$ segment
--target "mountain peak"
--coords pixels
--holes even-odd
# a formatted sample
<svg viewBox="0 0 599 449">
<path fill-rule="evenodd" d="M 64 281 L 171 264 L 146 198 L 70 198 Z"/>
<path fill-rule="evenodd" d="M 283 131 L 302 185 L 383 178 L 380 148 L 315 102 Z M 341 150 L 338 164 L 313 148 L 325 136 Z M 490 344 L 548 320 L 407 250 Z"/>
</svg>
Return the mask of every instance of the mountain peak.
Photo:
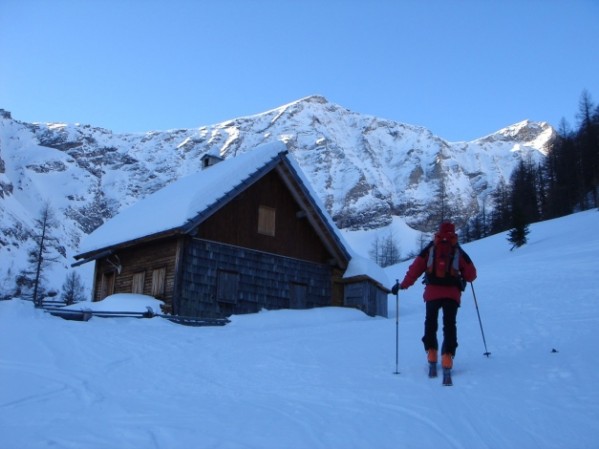
<svg viewBox="0 0 599 449">
<path fill-rule="evenodd" d="M 475 142 L 516 142 L 536 149 L 545 155 L 551 143 L 557 135 L 555 129 L 546 122 L 537 122 L 526 119 L 504 128 L 492 134 L 476 140 Z"/>
<path fill-rule="evenodd" d="M 307 103 L 318 104 L 326 104 L 330 102 L 322 95 L 314 94 L 316 95 L 312 95 L 301 98 L 289 104 Z"/>
<path fill-rule="evenodd" d="M 330 103 L 324 96 L 320 95 L 312 95 L 310 96 L 304 97 L 281 106 L 276 108 L 269 112 L 275 111 L 282 112 L 292 109 L 297 109 L 308 108 L 312 106 L 321 107 Z"/>
</svg>

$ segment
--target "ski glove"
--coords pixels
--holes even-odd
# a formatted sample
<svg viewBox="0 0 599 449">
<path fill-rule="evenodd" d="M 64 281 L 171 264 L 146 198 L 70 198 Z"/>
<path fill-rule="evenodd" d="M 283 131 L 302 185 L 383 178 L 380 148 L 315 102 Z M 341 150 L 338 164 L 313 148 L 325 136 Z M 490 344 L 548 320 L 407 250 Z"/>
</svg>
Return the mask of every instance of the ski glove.
<svg viewBox="0 0 599 449">
<path fill-rule="evenodd" d="M 391 291 L 393 295 L 397 295 L 399 290 L 401 289 L 400 285 L 397 281 L 396 283 L 391 289 Z"/>
</svg>

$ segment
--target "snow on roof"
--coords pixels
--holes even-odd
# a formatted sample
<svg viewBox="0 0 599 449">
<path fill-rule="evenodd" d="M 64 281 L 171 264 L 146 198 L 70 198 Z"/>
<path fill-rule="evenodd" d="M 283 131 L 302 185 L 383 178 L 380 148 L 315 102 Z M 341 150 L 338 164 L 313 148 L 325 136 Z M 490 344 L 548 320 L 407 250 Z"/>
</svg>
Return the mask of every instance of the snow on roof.
<svg viewBox="0 0 599 449">
<path fill-rule="evenodd" d="M 130 206 L 98 228 L 82 240 L 79 250 L 80 254 L 101 250 L 119 244 L 181 227 L 217 202 L 268 163 L 281 154 L 287 151 L 285 144 L 280 141 L 262 145 L 250 151 L 224 161 L 199 172 L 182 178 Z M 350 256 L 350 262 L 344 278 L 365 275 L 385 286 L 390 285 L 385 272 L 373 262 L 357 255 L 345 240 L 295 159 L 287 156 L 287 160 L 306 189 L 330 229 Z"/>
<path fill-rule="evenodd" d="M 390 288 L 391 286 L 387 275 L 383 268 L 371 260 L 358 255 L 352 252 L 352 256 L 348 266 L 343 276 L 344 279 L 348 279 L 361 276 L 366 276 L 382 285 L 383 287 Z"/>
<path fill-rule="evenodd" d="M 287 149 L 283 142 L 274 142 L 259 147 L 194 174 L 182 178 L 130 206 L 98 228 L 82 240 L 79 251 L 82 254 L 110 247 L 114 245 L 178 228 L 196 216 L 254 174 L 257 170 L 267 164 Z"/>
</svg>

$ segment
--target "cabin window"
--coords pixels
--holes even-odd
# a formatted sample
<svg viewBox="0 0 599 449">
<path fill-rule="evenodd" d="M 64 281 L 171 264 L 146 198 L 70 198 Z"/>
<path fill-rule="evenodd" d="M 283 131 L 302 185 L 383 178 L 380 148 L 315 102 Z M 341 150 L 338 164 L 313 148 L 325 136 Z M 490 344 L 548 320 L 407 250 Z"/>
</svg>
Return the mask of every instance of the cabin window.
<svg viewBox="0 0 599 449">
<path fill-rule="evenodd" d="M 154 269 L 152 273 L 152 287 L 151 296 L 158 298 L 164 296 L 166 289 L 165 285 L 166 281 L 166 267 L 159 267 L 161 268 Z"/>
<path fill-rule="evenodd" d="M 240 277 L 239 273 L 221 270 L 218 270 L 217 275 L 217 301 L 236 304 L 237 302 L 239 291 L 239 283 Z"/>
<path fill-rule="evenodd" d="M 258 212 L 258 233 L 264 235 L 271 236 L 275 237 L 275 227 L 276 209 L 271 207 L 260 205 Z"/>
<path fill-rule="evenodd" d="M 144 292 L 145 274 L 145 272 L 141 271 L 143 272 L 138 272 L 133 274 L 132 281 L 132 293 L 141 294 L 145 293 Z"/>
</svg>

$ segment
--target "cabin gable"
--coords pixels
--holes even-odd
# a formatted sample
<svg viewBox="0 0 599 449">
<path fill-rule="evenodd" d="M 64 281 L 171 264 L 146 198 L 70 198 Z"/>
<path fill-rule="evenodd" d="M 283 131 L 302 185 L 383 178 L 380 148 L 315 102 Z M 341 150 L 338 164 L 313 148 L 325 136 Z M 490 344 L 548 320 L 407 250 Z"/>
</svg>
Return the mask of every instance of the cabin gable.
<svg viewBox="0 0 599 449">
<path fill-rule="evenodd" d="M 197 227 L 194 235 L 199 238 L 252 249 L 323 264 L 329 263 L 333 258 L 306 217 L 306 214 L 295 200 L 277 172 L 271 171 L 238 195 Z"/>
</svg>

